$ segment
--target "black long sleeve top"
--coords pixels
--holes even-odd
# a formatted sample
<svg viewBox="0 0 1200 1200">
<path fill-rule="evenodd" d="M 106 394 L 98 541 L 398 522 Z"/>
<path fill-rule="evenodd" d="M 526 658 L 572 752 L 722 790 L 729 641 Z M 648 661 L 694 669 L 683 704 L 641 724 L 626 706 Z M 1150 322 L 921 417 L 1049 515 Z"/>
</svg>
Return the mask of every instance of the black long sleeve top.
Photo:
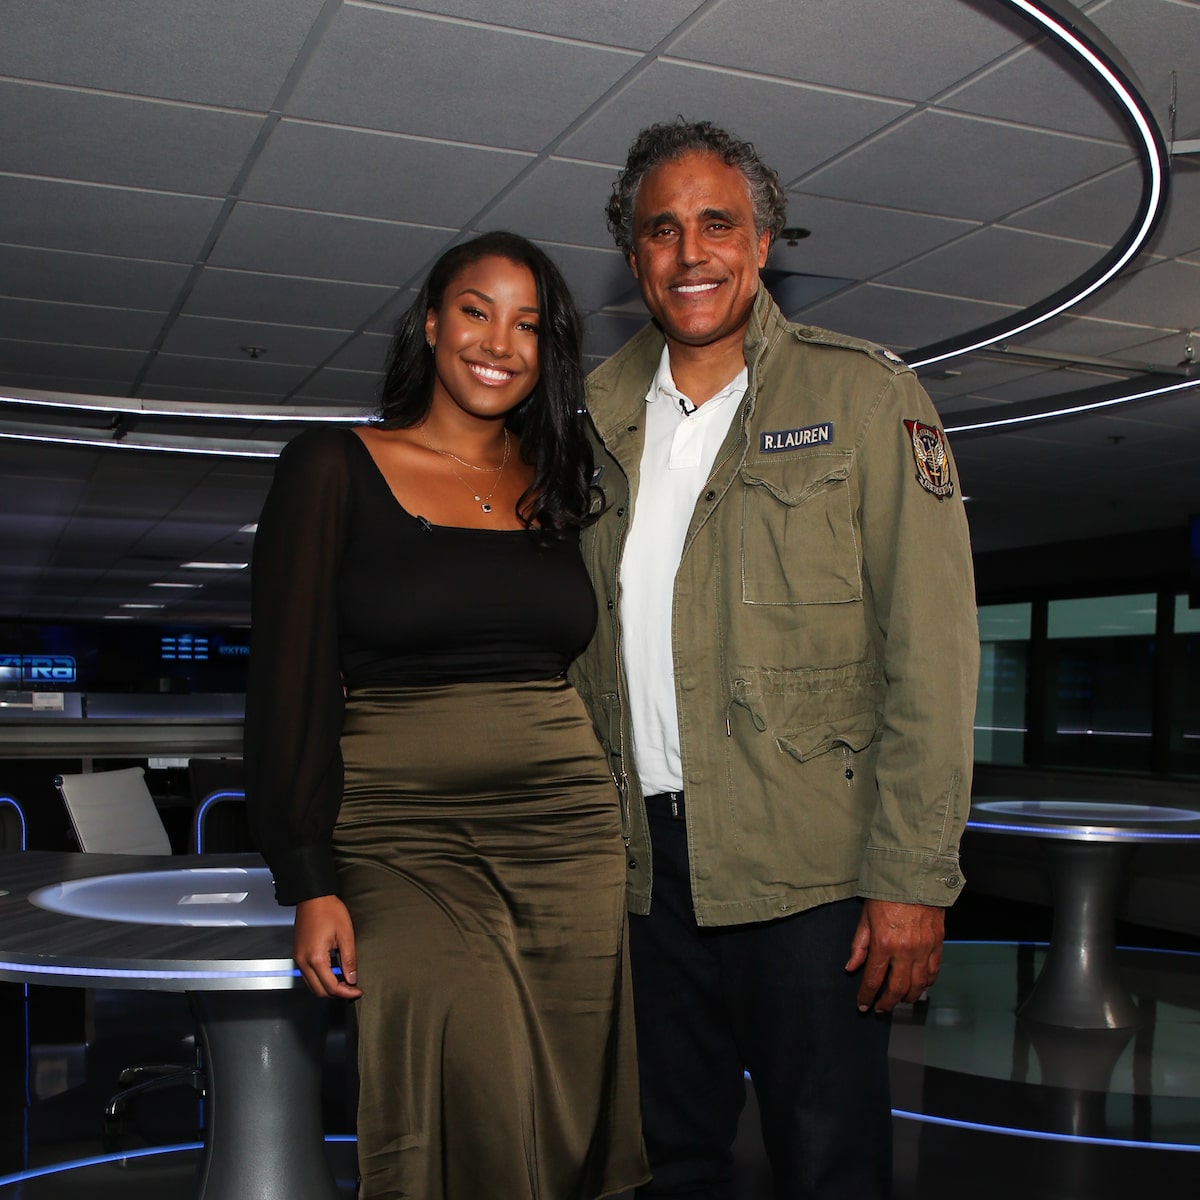
<svg viewBox="0 0 1200 1200">
<path fill-rule="evenodd" d="M 281 904 L 338 891 L 330 841 L 341 800 L 343 767 L 339 744 L 345 694 L 361 687 L 495 680 L 528 680 L 558 677 L 587 642 L 596 624 L 595 600 L 574 539 L 560 540 L 521 530 L 494 531 L 434 525 L 400 506 L 362 440 L 349 429 L 317 429 L 299 435 L 283 451 L 259 522 L 252 564 L 252 632 L 245 724 L 246 789 L 252 835 L 272 870 Z"/>
</svg>

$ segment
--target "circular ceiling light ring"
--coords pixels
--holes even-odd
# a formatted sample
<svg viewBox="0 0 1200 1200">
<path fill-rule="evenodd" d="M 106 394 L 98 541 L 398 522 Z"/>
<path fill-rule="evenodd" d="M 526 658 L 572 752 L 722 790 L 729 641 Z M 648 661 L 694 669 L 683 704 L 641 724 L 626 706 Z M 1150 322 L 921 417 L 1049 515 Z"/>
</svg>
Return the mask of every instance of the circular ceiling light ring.
<svg viewBox="0 0 1200 1200">
<path fill-rule="evenodd" d="M 1094 266 L 1056 292 L 1017 313 L 965 333 L 913 351 L 907 361 L 916 370 L 1013 337 L 1070 309 L 1112 279 L 1132 260 L 1149 238 L 1164 211 L 1168 192 L 1169 156 L 1164 137 L 1135 73 L 1105 35 L 1073 5 L 1063 0 L 998 0 L 1038 26 L 1076 58 L 1108 92 L 1122 118 L 1132 132 L 1142 172 L 1142 188 L 1136 213 L 1121 237 Z"/>
</svg>

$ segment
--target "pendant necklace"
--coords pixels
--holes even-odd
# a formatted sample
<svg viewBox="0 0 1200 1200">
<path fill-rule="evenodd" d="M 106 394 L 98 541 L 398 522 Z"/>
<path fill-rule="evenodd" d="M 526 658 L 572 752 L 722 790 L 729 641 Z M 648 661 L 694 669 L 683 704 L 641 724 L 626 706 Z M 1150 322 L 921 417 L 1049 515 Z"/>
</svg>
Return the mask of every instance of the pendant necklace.
<svg viewBox="0 0 1200 1200">
<path fill-rule="evenodd" d="M 502 460 L 498 468 L 481 467 L 466 461 L 449 451 L 436 448 L 430 444 L 424 431 L 424 421 L 418 428 L 425 446 L 431 451 L 453 461 L 448 464 L 452 473 L 471 493 L 483 512 L 489 514 L 493 511 L 490 501 L 499 485 L 509 458 L 510 448 L 510 437 L 508 429 L 504 429 L 504 447 Z M 482 496 L 476 493 L 474 487 L 459 472 L 453 464 L 455 462 L 476 472 L 496 472 L 496 477 L 491 490 Z"/>
</svg>

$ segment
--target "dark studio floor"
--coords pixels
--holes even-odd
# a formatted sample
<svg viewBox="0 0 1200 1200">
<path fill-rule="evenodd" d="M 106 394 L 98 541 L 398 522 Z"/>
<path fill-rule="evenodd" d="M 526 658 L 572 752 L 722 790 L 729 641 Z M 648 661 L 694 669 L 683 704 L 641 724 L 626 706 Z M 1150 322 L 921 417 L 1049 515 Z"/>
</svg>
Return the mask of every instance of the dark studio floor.
<svg viewBox="0 0 1200 1200">
<path fill-rule="evenodd" d="M 952 912 L 944 970 L 929 1000 L 898 1014 L 891 1037 L 897 1200 L 961 1199 L 1098 1200 L 1143 1192 L 1150 1180 L 1158 1195 L 1194 1194 L 1200 1175 L 1200 944 L 1194 939 L 1125 928 L 1120 935 L 1121 966 L 1143 1021 L 1137 1030 L 1083 1033 L 1023 1025 L 1013 1012 L 1035 977 L 1049 925 L 1045 909 L 967 897 Z M 117 1151 L 195 1143 L 199 1104 L 185 1088 L 163 1091 L 134 1103 L 121 1130 L 105 1136 L 100 1111 L 122 1064 L 151 1060 L 187 1061 L 190 1020 L 184 999 L 148 993 L 84 993 L 63 989 L 36 989 L 31 999 L 29 1105 L 23 1104 L 24 1014 L 20 985 L 3 984 L 3 1102 L 0 1108 L 0 1200 L 56 1200 L 60 1197 L 137 1200 L 189 1194 L 199 1156 L 194 1148 L 108 1162 L 16 1181 L 19 1172 Z M 769 1177 L 756 1130 L 752 1090 L 738 1145 L 742 1200 L 769 1200 Z M 350 1131 L 341 1061 L 345 1037 L 335 1028 L 329 1041 L 324 1109 L 326 1131 L 335 1137 Z M 343 1196 L 353 1196 L 353 1142 L 330 1141 L 327 1150 Z"/>
</svg>

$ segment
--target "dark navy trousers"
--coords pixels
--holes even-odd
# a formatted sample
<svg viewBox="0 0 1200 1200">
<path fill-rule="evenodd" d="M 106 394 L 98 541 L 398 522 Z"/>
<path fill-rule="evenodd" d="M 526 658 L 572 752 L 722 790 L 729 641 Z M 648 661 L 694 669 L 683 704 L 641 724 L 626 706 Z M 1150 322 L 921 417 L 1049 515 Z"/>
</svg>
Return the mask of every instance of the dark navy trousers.
<svg viewBox="0 0 1200 1200">
<path fill-rule="evenodd" d="M 777 1200 L 883 1200 L 890 1195 L 892 1150 L 887 1056 L 888 1018 L 857 1012 L 858 977 L 844 971 L 862 904 L 858 899 L 840 901 L 769 922 L 701 929 L 694 920 L 687 858 L 685 809 L 675 817 L 665 799 L 648 801 L 654 868 L 652 913 L 629 919 L 645 1135 L 654 1178 L 636 1196 L 685 1200 L 734 1200 L 732 1147 L 745 1097 L 745 1070 L 752 1076 Z"/>
</svg>

